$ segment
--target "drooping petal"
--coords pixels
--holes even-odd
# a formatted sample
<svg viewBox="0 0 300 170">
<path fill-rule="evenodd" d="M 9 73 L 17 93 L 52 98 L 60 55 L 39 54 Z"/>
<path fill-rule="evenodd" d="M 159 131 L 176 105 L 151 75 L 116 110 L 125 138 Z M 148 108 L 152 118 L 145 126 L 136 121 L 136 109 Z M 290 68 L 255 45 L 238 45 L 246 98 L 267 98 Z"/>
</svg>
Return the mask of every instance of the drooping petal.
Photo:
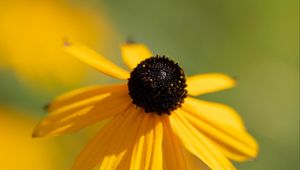
<svg viewBox="0 0 300 170">
<path fill-rule="evenodd" d="M 189 101 L 187 101 L 185 106 L 184 106 L 179 114 L 183 117 L 194 127 L 203 134 L 213 143 L 230 159 L 238 161 L 242 161 L 252 159 L 256 156 L 258 151 L 258 147 L 256 142 L 248 133 L 244 128 L 237 120 L 235 116 L 231 115 L 223 111 L 224 115 L 218 113 L 217 106 L 222 111 L 222 105 L 206 102 L 199 104 L 203 101 L 195 101 L 198 105 L 197 110 L 195 106 L 188 106 Z M 215 107 L 216 112 L 212 109 L 206 109 L 211 107 Z M 222 117 L 224 121 L 222 123 Z M 207 106 L 203 105 L 207 104 Z"/>
<path fill-rule="evenodd" d="M 152 54 L 150 50 L 144 45 L 139 43 L 126 43 L 122 45 L 121 46 L 121 51 L 123 60 L 127 66 L 131 69 L 134 69 L 139 63 L 147 58 L 149 58 Z"/>
<path fill-rule="evenodd" d="M 197 113 L 198 118 L 205 121 L 210 123 L 211 124 L 219 126 L 217 127 L 230 126 L 239 129 L 245 129 L 244 123 L 243 122 L 241 118 L 235 110 L 230 107 L 226 105 L 212 102 L 209 102 L 190 97 L 186 97 L 182 105 L 182 109 L 195 113 Z"/>
<path fill-rule="evenodd" d="M 235 80 L 231 77 L 223 74 L 215 73 L 210 73 L 206 74 L 201 74 L 192 76 L 187 78 L 187 90 L 189 94 L 194 96 L 209 93 L 215 92 L 231 88 L 235 86 L 236 84 Z"/>
<path fill-rule="evenodd" d="M 232 170 L 236 169 L 234 167 L 228 159 L 216 148 L 214 144 L 209 141 L 206 137 L 192 126 L 180 115 L 182 111 L 180 110 L 175 110 L 177 111 L 171 115 L 173 116 L 170 116 L 170 124 L 174 131 L 178 136 L 185 148 L 200 159 L 212 169 L 217 169 Z"/>
<path fill-rule="evenodd" d="M 50 107 L 50 112 L 47 117 L 42 120 L 36 127 L 33 134 L 34 137 L 54 136 L 72 132 L 76 131 L 85 127 L 89 125 L 113 116 L 117 114 L 121 113 L 128 108 L 131 103 L 131 101 L 126 91 L 122 85 L 117 86 L 107 87 L 99 87 L 89 88 L 80 92 L 76 93 L 70 93 L 57 99 Z"/>
<path fill-rule="evenodd" d="M 101 86 L 88 86 L 90 87 L 86 87 L 74 90 L 66 93 L 58 97 L 56 97 L 56 99 L 47 105 L 45 109 L 49 112 L 51 112 L 59 108 L 76 102 L 77 101 L 78 101 L 92 97 L 94 97 L 96 93 L 97 94 L 99 90 L 101 91 L 103 90 Z"/>
<path fill-rule="evenodd" d="M 187 168 L 187 164 L 185 155 L 183 151 L 183 146 L 181 145 L 179 140 L 177 136 L 176 137 L 169 123 L 165 121 L 166 117 L 165 116 L 163 123 L 163 127 L 164 131 L 163 136 L 163 154 L 164 162 L 163 160 L 164 167 L 165 169 L 176 170 L 186 170 Z"/>
<path fill-rule="evenodd" d="M 115 169 L 122 160 L 132 146 L 136 136 L 138 129 L 142 120 L 142 115 L 137 111 L 133 105 L 124 113 L 118 115 L 111 120 L 90 142 L 81 152 L 77 158 L 71 170 L 90 170 L 100 164 L 100 169 Z"/>
<path fill-rule="evenodd" d="M 116 85 L 98 86 L 94 86 L 86 87 L 74 90 L 70 92 L 64 94 L 54 99 L 49 105 L 47 109 L 47 111 L 51 113 L 67 106 L 69 106 L 76 103 L 80 103 L 81 101 L 85 101 L 97 96 L 101 94 L 105 94 L 111 92 L 126 92 L 128 88 L 127 85 L 128 84 L 114 84 Z"/>
<path fill-rule="evenodd" d="M 156 115 L 146 114 L 139 130 L 137 137 L 136 143 L 134 146 L 131 161 L 130 169 L 135 170 L 161 170 L 162 168 L 162 143 L 163 131 L 161 119 Z"/>
<path fill-rule="evenodd" d="M 124 80 L 129 78 L 129 73 L 123 69 L 113 63 L 104 57 L 93 50 L 86 47 L 80 44 L 73 42 L 65 42 L 65 50 L 80 60 L 93 67 L 99 71 L 109 76 L 120 79 Z"/>
</svg>

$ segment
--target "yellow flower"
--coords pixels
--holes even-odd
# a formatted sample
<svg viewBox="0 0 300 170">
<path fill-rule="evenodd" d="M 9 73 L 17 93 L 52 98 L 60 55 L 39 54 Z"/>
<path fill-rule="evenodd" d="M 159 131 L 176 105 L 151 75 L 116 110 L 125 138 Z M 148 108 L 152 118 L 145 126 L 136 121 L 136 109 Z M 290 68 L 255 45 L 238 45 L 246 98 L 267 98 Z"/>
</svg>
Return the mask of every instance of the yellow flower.
<svg viewBox="0 0 300 170">
<path fill-rule="evenodd" d="M 161 169 L 178 170 L 187 169 L 188 158 L 184 151 L 186 150 L 198 158 L 212 170 L 236 169 L 229 160 L 244 161 L 256 157 L 258 149 L 256 141 L 248 134 L 242 121 L 236 111 L 226 105 L 200 100 L 193 97 L 234 87 L 236 82 L 228 76 L 217 73 L 197 75 L 185 78 L 184 72 L 178 64 L 164 56 L 154 55 L 142 44 L 132 43 L 127 43 L 121 46 L 121 50 L 124 62 L 131 68 L 131 73 L 119 67 L 91 49 L 77 43 L 67 42 L 65 46 L 67 51 L 86 63 L 103 73 L 115 78 L 128 81 L 127 83 L 105 86 L 94 86 L 77 90 L 58 97 L 48 108 L 49 114 L 43 121 L 38 124 L 33 133 L 33 137 L 55 136 L 73 132 L 105 119 L 111 118 L 110 122 L 97 134 L 79 155 L 73 166 L 73 170 L 88 170 L 100 164 L 100 169 L 150 169 L 157 170 Z"/>
<path fill-rule="evenodd" d="M 83 42 L 95 47 L 95 46 L 102 47 L 108 36 L 111 36 L 110 28 L 104 18 L 100 15 L 86 9 L 77 7 L 67 2 L 58 0 L 45 0 L 41 1 L 31 0 L 13 0 L 0 2 L 0 64 L 13 69 L 21 80 L 25 80 L 31 84 L 43 87 L 50 89 L 54 87 L 67 86 L 77 83 L 83 78 L 87 69 L 81 65 L 78 61 L 72 59 L 72 57 L 68 56 L 61 47 L 61 42 L 63 38 L 67 36 Z"/>
<path fill-rule="evenodd" d="M 30 133 L 34 124 L 35 120 L 30 118 L 23 113 L 16 112 L 11 109 L 0 106 L 0 161 L 1 159 L 0 168 L 2 170 L 18 170 L 22 169 L 31 170 L 52 170 L 57 168 L 57 159 L 62 159 L 61 151 L 59 151 L 57 144 L 52 141 L 38 141 L 31 138 Z"/>
</svg>

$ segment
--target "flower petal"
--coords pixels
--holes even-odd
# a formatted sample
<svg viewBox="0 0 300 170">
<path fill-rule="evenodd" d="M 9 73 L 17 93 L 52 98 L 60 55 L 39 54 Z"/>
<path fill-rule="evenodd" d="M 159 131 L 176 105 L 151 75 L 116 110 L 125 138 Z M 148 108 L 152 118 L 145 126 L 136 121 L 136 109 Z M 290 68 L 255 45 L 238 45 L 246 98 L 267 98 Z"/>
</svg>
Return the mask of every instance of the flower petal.
<svg viewBox="0 0 300 170">
<path fill-rule="evenodd" d="M 187 169 L 190 170 L 211 170 L 207 165 L 196 156 L 190 152 L 185 148 L 182 145 L 184 151 L 184 155 L 187 162 L 186 165 L 187 163 Z"/>
<path fill-rule="evenodd" d="M 187 168 L 187 164 L 185 155 L 183 151 L 183 147 L 182 147 L 178 138 L 174 133 L 168 121 L 167 123 L 165 119 L 163 122 L 164 133 L 163 138 L 163 147 L 164 169 L 177 170 L 186 170 Z"/>
<path fill-rule="evenodd" d="M 163 161 L 162 154 L 162 148 L 163 132 L 162 123 L 158 116 L 155 116 L 154 125 L 155 126 L 154 129 L 153 141 L 152 156 L 149 170 L 162 170 Z"/>
<path fill-rule="evenodd" d="M 89 125 L 104 119 L 111 117 L 124 111 L 132 103 L 125 89 L 124 85 L 119 85 L 117 86 L 97 87 L 89 88 L 85 90 L 80 90 L 76 92 L 68 94 L 58 98 L 50 107 L 50 112 L 47 117 L 40 122 L 36 127 L 33 134 L 34 137 L 53 136 L 59 135 L 76 131 Z"/>
<path fill-rule="evenodd" d="M 232 78 L 226 75 L 217 73 L 210 73 L 206 74 L 201 74 L 193 76 L 187 78 L 187 90 L 189 94 L 194 96 L 199 95 L 215 92 L 231 88 L 235 86 L 236 84 L 235 80 Z"/>
<path fill-rule="evenodd" d="M 136 144 L 134 145 L 133 152 L 131 160 L 130 169 L 142 169 L 140 168 L 146 166 L 146 157 L 150 158 L 149 157 L 149 154 L 151 159 L 152 144 L 153 140 L 153 130 L 151 129 L 145 129 L 150 125 L 147 125 L 152 123 L 152 127 L 154 123 L 146 116 L 144 116 L 143 121 L 143 122 L 140 127 L 138 133 L 139 138 L 137 140 Z M 150 143 L 150 145 L 146 146 L 146 141 L 145 139 L 148 132 L 149 134 L 148 139 Z M 151 151 L 149 152 L 147 152 L 146 147 L 150 147 L 149 146 L 151 147 Z M 146 167 L 149 168 L 149 167 L 150 166 Z"/>
<path fill-rule="evenodd" d="M 212 169 L 217 169 L 232 170 L 236 169 L 234 167 L 228 159 L 201 133 L 198 131 L 185 120 L 181 115 L 182 111 L 180 110 L 175 110 L 177 111 L 171 115 L 173 116 L 170 116 L 170 122 L 171 126 L 176 134 L 177 134 L 182 143 L 189 151 L 200 159 Z"/>
<path fill-rule="evenodd" d="M 111 92 L 126 92 L 128 88 L 127 85 L 128 84 L 114 84 L 116 85 L 98 86 L 94 86 L 86 87 L 74 90 L 70 92 L 64 94 L 58 97 L 52 102 L 47 106 L 47 111 L 51 113 L 63 108 L 67 106 L 74 105 L 75 103 L 77 104 L 82 101 L 86 101 L 87 100 L 95 97 L 101 94 L 105 94 Z"/>
<path fill-rule="evenodd" d="M 162 168 L 162 141 L 163 131 L 161 119 L 159 119 L 157 115 L 146 114 L 139 130 L 137 137 L 137 141 L 133 149 L 133 152 L 131 160 L 131 164 L 130 169 L 135 170 L 161 170 Z"/>
<path fill-rule="evenodd" d="M 209 102 L 190 97 L 186 97 L 182 105 L 182 109 L 186 110 L 187 111 L 195 113 L 199 119 L 203 120 L 210 123 L 210 124 L 217 125 L 220 127 L 226 126 L 230 126 L 234 128 L 241 129 L 245 129 L 244 123 L 243 122 L 241 118 L 235 110 L 230 107 L 226 105 L 212 102 Z"/>
<path fill-rule="evenodd" d="M 77 158 L 71 170 L 91 170 L 100 163 L 100 169 L 115 169 L 122 160 L 128 151 L 128 148 L 131 148 L 135 139 L 138 128 L 140 125 L 142 118 L 141 114 L 137 111 L 132 104 L 131 107 L 125 112 L 114 117 L 90 142 L 81 152 Z"/>
<path fill-rule="evenodd" d="M 126 43 L 122 45 L 121 46 L 121 51 L 123 60 L 127 66 L 131 69 L 134 69 L 139 63 L 147 58 L 148 58 L 153 55 L 152 54 L 150 50 L 144 45 L 139 43 Z"/>
<path fill-rule="evenodd" d="M 132 147 L 131 146 L 135 144 L 137 135 L 139 135 L 137 133 L 142 124 L 143 115 L 138 112 L 138 114 L 130 113 L 129 111 L 129 114 L 133 114 L 134 117 L 129 121 L 128 121 L 116 132 L 114 134 L 110 139 L 110 143 L 105 147 L 107 148 L 103 160 L 101 161 L 100 170 L 106 170 L 115 169 L 119 166 L 118 165 L 126 155 L 126 152 L 132 152 L 127 150 Z M 130 115 L 126 115 L 124 116 L 128 116 Z"/>
<path fill-rule="evenodd" d="M 145 135 L 144 139 L 141 135 L 140 139 L 143 138 L 144 140 L 144 153 L 141 154 L 145 154 L 144 161 L 145 161 L 144 166 L 145 169 L 149 169 L 152 162 L 151 160 L 153 153 L 154 138 L 155 124 L 154 118 L 151 116 L 150 120 L 149 117 L 150 116 L 145 116 L 148 121 L 147 126 L 146 124 L 144 133 Z M 144 122 L 145 124 L 147 123 L 145 122 Z M 130 164 L 133 165 L 133 163 Z M 132 158 L 134 157 L 133 155 Z"/>
<path fill-rule="evenodd" d="M 212 107 L 210 108 L 216 107 L 215 110 L 219 109 L 222 110 L 222 105 L 215 104 L 207 102 L 201 103 L 203 101 L 199 101 L 196 103 L 200 103 L 196 109 L 195 104 L 193 107 L 193 104 L 189 106 L 187 101 L 180 114 L 192 125 L 198 130 L 204 134 L 207 138 L 219 148 L 222 152 L 224 154 L 231 159 L 238 161 L 242 161 L 250 159 L 256 157 L 258 151 L 258 147 L 256 142 L 248 133 L 241 124 L 237 121 L 235 117 L 226 113 L 225 109 L 223 113 L 225 113 L 223 116 L 221 114 L 223 112 L 219 112 L 220 114 L 215 114 L 214 109 L 206 109 Z M 222 118 L 223 118 L 224 122 L 221 122 Z M 203 105 L 207 104 L 207 106 Z M 229 116 L 226 118 L 225 116 Z"/>
<path fill-rule="evenodd" d="M 129 73 L 123 69 L 113 63 L 101 55 L 91 49 L 88 48 L 80 44 L 72 42 L 65 42 L 65 50 L 76 57 L 80 60 L 93 67 L 99 71 L 109 76 L 120 79 L 124 80 L 129 78 Z"/>
</svg>

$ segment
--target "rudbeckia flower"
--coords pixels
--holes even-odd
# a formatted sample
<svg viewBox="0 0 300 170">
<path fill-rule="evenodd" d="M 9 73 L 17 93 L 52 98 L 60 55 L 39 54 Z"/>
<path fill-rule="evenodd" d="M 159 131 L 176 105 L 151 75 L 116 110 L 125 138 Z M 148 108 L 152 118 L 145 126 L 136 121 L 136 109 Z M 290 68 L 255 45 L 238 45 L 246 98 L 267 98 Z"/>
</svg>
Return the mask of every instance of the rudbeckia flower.
<svg viewBox="0 0 300 170">
<path fill-rule="evenodd" d="M 94 51 L 78 43 L 66 42 L 65 49 L 80 60 L 101 72 L 109 76 L 126 81 L 124 83 L 106 86 L 96 86 L 84 88 L 68 93 L 57 98 L 48 106 L 49 115 L 37 125 L 33 133 L 34 137 L 54 136 L 74 132 L 94 123 L 110 118 L 110 122 L 95 136 L 79 155 L 73 166 L 72 170 L 90 170 L 100 164 L 100 169 L 130 169 L 134 170 L 147 169 L 158 170 L 162 169 L 177 170 L 187 170 L 189 160 L 184 152 L 187 151 L 198 158 L 212 170 L 230 170 L 235 169 L 230 160 L 241 161 L 252 159 L 257 155 L 258 147 L 256 142 L 248 133 L 241 119 L 235 110 L 225 105 L 197 99 L 193 96 L 201 95 L 231 88 L 235 86 L 235 80 L 226 75 L 217 73 L 195 75 L 187 78 L 182 68 L 175 62 L 165 56 L 153 55 L 147 47 L 142 44 L 134 43 L 127 43 L 121 46 L 121 52 L 124 61 L 131 71 L 124 70 Z"/>
<path fill-rule="evenodd" d="M 59 150 L 59 146 L 57 142 L 51 141 L 39 141 L 32 139 L 30 135 L 28 135 L 32 129 L 32 127 L 36 121 L 34 118 L 29 117 L 27 113 L 16 111 L 20 109 L 11 108 L 6 106 L 0 105 L 0 161 L 1 159 L 0 168 L 2 170 L 17 170 L 21 169 L 32 170 L 51 170 L 56 169 L 63 166 L 56 165 L 58 162 L 63 163 L 62 161 L 57 161 L 56 159 L 62 160 L 66 155 Z"/>
<path fill-rule="evenodd" d="M 112 29 L 109 23 L 101 13 L 92 12 L 92 9 L 76 6 L 70 2 L 62 0 L 44 0 L 40 1 L 32 0 L 13 0 L 9 1 L 0 1 L 0 67 L 3 66 L 13 70 L 19 79 L 36 88 L 37 87 L 49 90 L 61 87 L 71 87 L 81 81 L 85 76 L 88 70 L 82 64 L 66 54 L 61 46 L 61 41 L 62 37 L 69 36 L 79 41 L 94 47 L 104 48 L 106 43 L 110 41 L 114 36 Z M 69 69 L 64 69 L 67 64 Z"/>
</svg>

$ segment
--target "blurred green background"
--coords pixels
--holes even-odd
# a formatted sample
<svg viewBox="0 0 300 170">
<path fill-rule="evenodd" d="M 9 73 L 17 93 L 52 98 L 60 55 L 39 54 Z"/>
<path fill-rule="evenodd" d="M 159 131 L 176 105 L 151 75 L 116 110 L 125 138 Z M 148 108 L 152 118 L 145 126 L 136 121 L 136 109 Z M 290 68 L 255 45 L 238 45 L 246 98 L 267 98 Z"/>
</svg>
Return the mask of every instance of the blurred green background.
<svg viewBox="0 0 300 170">
<path fill-rule="evenodd" d="M 75 157 L 96 128 L 92 128 L 78 133 L 50 139 L 39 139 L 32 141 L 30 137 L 32 128 L 47 113 L 41 108 L 54 97 L 64 92 L 86 85 L 101 83 L 108 84 L 117 81 L 96 72 L 83 64 L 74 61 L 59 50 L 60 39 L 68 37 L 77 39 L 101 52 L 118 64 L 123 66 L 120 56 L 119 44 L 128 38 L 147 44 L 155 53 L 166 54 L 180 63 L 188 75 L 211 72 L 222 72 L 236 77 L 238 81 L 238 87 L 232 90 L 207 95 L 202 98 L 209 100 L 225 103 L 237 109 L 243 118 L 251 134 L 257 139 L 260 146 L 260 152 L 257 159 L 249 162 L 236 164 L 238 169 L 249 170 L 280 170 L 284 169 L 295 170 L 299 169 L 299 29 L 298 0 L 256 0 L 246 1 L 230 0 L 226 1 L 218 0 L 156 0 L 150 1 L 128 0 L 104 0 L 68 1 L 48 0 L 44 1 L 26 0 L 14 0 L 10 2 L 0 2 L 0 60 L 0 120 L 11 120 L 12 124 L 0 124 L 1 130 L 13 129 L 14 137 L 9 137 L 1 131 L 0 152 L 0 164 L 7 169 L 16 169 L 17 165 L 6 166 L 10 161 L 9 152 L 16 163 L 20 162 L 17 155 L 24 157 L 29 167 L 32 162 L 42 162 L 41 166 L 51 165 L 51 169 L 69 169 Z M 23 151 L 16 145 L 22 145 L 24 138 L 32 144 Z M 32 151 L 36 144 L 42 144 L 38 152 Z M 50 10 L 37 10 L 43 6 Z M 8 140 L 17 140 L 17 143 L 12 143 Z M 17 134 L 22 131 L 22 135 Z"/>
</svg>

